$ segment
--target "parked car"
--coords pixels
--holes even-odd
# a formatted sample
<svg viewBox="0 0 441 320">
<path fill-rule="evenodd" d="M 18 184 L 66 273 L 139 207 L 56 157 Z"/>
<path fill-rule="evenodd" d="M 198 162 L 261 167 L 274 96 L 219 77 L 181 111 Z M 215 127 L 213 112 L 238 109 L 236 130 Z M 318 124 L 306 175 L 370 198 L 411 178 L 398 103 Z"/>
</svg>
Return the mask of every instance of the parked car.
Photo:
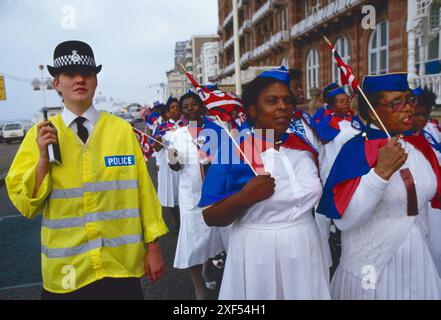
<svg viewBox="0 0 441 320">
<path fill-rule="evenodd" d="M 134 125 L 135 121 L 133 117 L 128 113 L 115 113 L 115 115 L 121 118 L 132 125 L 133 127 Z"/>
<path fill-rule="evenodd" d="M 6 143 L 9 144 L 14 141 L 21 141 L 24 139 L 26 132 L 24 125 L 20 122 L 13 122 L 9 123 L 6 123 L 3 128 L 3 138 Z"/>
<path fill-rule="evenodd" d="M 142 120 L 141 113 L 142 106 L 138 104 L 132 104 L 127 107 L 128 111 L 134 120 L 135 121 L 140 121 Z"/>
<path fill-rule="evenodd" d="M 4 124 L 0 124 L 0 143 L 3 143 L 4 141 L 3 134 L 3 130 Z"/>
</svg>

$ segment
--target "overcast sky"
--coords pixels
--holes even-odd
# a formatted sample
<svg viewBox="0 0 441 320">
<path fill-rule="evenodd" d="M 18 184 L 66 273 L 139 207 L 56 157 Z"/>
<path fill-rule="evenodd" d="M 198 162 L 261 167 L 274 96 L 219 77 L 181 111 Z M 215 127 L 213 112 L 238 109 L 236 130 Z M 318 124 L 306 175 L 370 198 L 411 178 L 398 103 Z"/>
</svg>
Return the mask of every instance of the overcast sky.
<svg viewBox="0 0 441 320">
<path fill-rule="evenodd" d="M 157 87 L 149 88 L 150 85 L 166 82 L 165 72 L 173 68 L 175 42 L 190 39 L 193 34 L 216 34 L 218 25 L 217 0 L 22 0 L 0 0 L 0 73 L 27 79 L 40 77 L 39 64 L 53 65 L 52 57 L 55 46 L 62 41 L 75 39 L 85 41 L 93 47 L 97 64 L 102 64 L 103 68 L 98 77 L 99 84 L 96 93 L 96 97 L 100 93 L 105 97 L 128 102 L 151 103 L 157 96 Z M 26 119 L 37 113 L 44 104 L 42 92 L 34 91 L 29 83 L 14 80 L 6 76 L 7 101 L 0 101 L 0 122 L 17 118 Z M 60 105 L 60 100 L 53 90 L 46 93 L 48 106 Z M 45 67 L 44 76 L 50 77 Z"/>
</svg>

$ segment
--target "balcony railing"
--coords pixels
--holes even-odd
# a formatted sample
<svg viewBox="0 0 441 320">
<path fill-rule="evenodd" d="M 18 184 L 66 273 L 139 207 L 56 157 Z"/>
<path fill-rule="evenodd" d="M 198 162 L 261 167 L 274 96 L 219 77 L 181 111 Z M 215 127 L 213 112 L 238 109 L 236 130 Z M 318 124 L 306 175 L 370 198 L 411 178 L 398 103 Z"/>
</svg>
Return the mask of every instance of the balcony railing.
<svg viewBox="0 0 441 320">
<path fill-rule="evenodd" d="M 224 21 L 222 26 L 224 27 L 222 28 L 226 28 L 227 25 L 233 21 L 233 11 L 231 11 L 227 16 Z"/>
<path fill-rule="evenodd" d="M 232 45 L 233 47 L 234 41 L 234 36 L 230 37 L 225 43 L 224 46 L 224 50 L 228 50 Z"/>
<path fill-rule="evenodd" d="M 240 63 L 241 67 L 243 67 L 248 64 L 251 60 L 253 55 L 253 51 L 249 51 L 245 53 L 241 56 Z"/>
<path fill-rule="evenodd" d="M 281 31 L 276 34 L 272 36 L 269 40 L 258 47 L 253 51 L 252 59 L 257 59 L 271 52 L 272 49 L 284 43 L 289 41 L 289 31 Z"/>
<path fill-rule="evenodd" d="M 223 70 L 222 75 L 225 76 L 229 75 L 233 73 L 234 73 L 235 69 L 235 64 L 233 63 L 229 65 Z"/>
<path fill-rule="evenodd" d="M 254 25 L 259 22 L 268 15 L 272 11 L 271 4 L 271 0 L 267 0 L 265 4 L 263 5 L 253 14 L 252 19 L 252 24 Z"/>
<path fill-rule="evenodd" d="M 431 75 L 427 75 L 419 76 L 416 79 L 416 85 L 422 88 L 426 88 L 430 90 L 436 94 L 437 98 L 436 102 L 437 104 L 441 104 L 441 74 L 435 74 Z"/>
<path fill-rule="evenodd" d="M 292 27 L 291 32 L 291 37 L 297 37 L 315 28 L 319 25 L 343 13 L 349 9 L 354 7 L 358 5 L 365 0 L 336 0 L 319 10 L 313 14 L 307 17 Z"/>
<path fill-rule="evenodd" d="M 239 36 L 244 36 L 242 35 L 246 32 L 248 32 L 252 30 L 252 24 L 251 20 L 245 20 L 242 26 L 239 31 Z"/>
</svg>

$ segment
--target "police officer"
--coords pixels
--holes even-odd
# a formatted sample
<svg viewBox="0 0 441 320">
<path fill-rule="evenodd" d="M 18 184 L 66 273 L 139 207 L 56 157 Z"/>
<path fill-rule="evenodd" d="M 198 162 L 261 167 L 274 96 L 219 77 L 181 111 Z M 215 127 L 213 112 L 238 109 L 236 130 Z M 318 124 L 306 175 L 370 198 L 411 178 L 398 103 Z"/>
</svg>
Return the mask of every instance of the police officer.
<svg viewBox="0 0 441 320">
<path fill-rule="evenodd" d="M 93 51 L 89 45 L 80 41 L 67 41 L 58 45 L 54 52 L 54 66 L 47 67 L 54 80 L 54 87 L 63 98 L 64 108 L 63 113 L 33 127 L 26 136 L 14 160 L 6 180 L 9 196 L 22 215 L 30 219 L 43 212 L 41 236 L 41 250 L 43 285 L 42 299 L 144 299 L 139 279 L 144 273 L 154 282 L 162 275 L 164 265 L 157 239 L 168 231 L 162 217 L 161 209 L 140 148 L 130 125 L 117 117 L 104 112 L 98 112 L 92 103 L 101 66 L 96 66 Z M 48 144 L 59 144 L 62 163 L 58 165 L 49 164 Z"/>
</svg>

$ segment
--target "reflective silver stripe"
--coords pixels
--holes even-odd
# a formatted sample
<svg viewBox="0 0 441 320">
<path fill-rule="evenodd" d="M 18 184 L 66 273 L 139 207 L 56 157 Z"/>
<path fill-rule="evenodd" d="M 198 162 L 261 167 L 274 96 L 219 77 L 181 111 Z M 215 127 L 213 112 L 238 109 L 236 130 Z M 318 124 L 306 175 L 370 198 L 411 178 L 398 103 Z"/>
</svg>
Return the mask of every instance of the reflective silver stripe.
<svg viewBox="0 0 441 320">
<path fill-rule="evenodd" d="M 74 188 L 70 189 L 58 189 L 52 190 L 50 197 L 52 199 L 57 199 L 76 198 L 81 198 L 83 195 L 83 188 Z"/>
<path fill-rule="evenodd" d="M 117 190 L 132 189 L 136 189 L 138 188 L 138 184 L 137 180 L 129 180 L 125 181 L 110 181 L 106 182 L 86 183 L 84 185 L 84 192 L 91 192 L 106 191 Z"/>
<path fill-rule="evenodd" d="M 69 257 L 85 253 L 85 252 L 102 247 L 118 247 L 131 244 L 139 243 L 143 242 L 143 235 L 131 235 L 117 238 L 110 238 L 112 239 L 104 238 L 99 238 L 89 242 L 76 247 L 64 248 L 58 248 L 50 249 L 42 245 L 41 249 L 43 254 L 49 258 L 62 258 Z"/>
<path fill-rule="evenodd" d="M 60 199 L 79 198 L 83 196 L 84 192 L 89 192 L 110 191 L 115 190 L 136 189 L 138 188 L 138 184 L 137 180 L 123 180 L 121 181 L 110 181 L 106 182 L 86 183 L 85 182 L 84 187 L 80 188 L 64 189 L 56 189 L 52 190 L 51 194 L 50 199 Z"/>
<path fill-rule="evenodd" d="M 93 213 L 87 214 L 83 217 L 78 218 L 60 219 L 54 219 L 52 220 L 44 218 L 42 222 L 42 226 L 51 229 L 59 229 L 79 227 L 83 226 L 87 223 L 102 221 L 106 221 L 113 220 L 139 217 L 139 209 L 126 209 L 128 210 L 123 210 L 104 212 Z"/>
</svg>

